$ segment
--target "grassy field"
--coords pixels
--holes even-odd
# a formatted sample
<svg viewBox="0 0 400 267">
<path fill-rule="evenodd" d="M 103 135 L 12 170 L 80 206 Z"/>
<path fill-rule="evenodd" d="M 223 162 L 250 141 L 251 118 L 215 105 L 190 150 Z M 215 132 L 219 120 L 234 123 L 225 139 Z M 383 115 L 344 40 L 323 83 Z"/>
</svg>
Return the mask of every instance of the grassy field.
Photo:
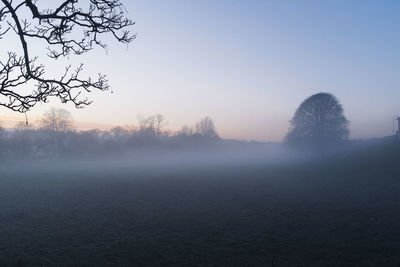
<svg viewBox="0 0 400 267">
<path fill-rule="evenodd" d="M 337 160 L 313 163 L 270 165 L 259 163 L 183 166 L 176 163 L 157 167 L 121 165 L 105 163 L 86 168 L 84 163 L 50 167 L 26 166 L 3 167 L 0 171 L 0 266 L 286 266 L 400 266 L 400 176 L 397 151 L 391 153 L 381 152 L 373 157 L 364 151 L 361 157 L 355 156 L 341 157 Z"/>
</svg>

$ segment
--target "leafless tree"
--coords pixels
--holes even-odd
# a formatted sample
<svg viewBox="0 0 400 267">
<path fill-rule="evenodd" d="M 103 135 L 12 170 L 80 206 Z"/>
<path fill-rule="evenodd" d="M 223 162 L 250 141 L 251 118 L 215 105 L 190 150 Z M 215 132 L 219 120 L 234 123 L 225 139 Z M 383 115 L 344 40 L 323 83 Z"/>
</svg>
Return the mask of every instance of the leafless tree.
<svg viewBox="0 0 400 267">
<path fill-rule="evenodd" d="M 205 137 L 214 138 L 219 138 L 219 137 L 216 130 L 214 122 L 211 118 L 207 116 L 199 121 L 195 126 L 195 132 Z"/>
<path fill-rule="evenodd" d="M 132 132 L 123 127 L 119 126 L 115 127 L 110 130 L 111 137 L 117 140 L 121 140 L 127 138 L 131 133 Z"/>
<path fill-rule="evenodd" d="M 160 114 L 156 114 L 158 115 L 150 116 L 138 115 L 137 117 L 139 124 L 139 132 L 149 134 L 155 134 L 159 135 L 161 134 L 163 129 L 167 124 L 167 123 L 164 116 Z"/>
<path fill-rule="evenodd" d="M 49 141 L 48 139 L 48 144 L 56 155 L 59 155 L 66 146 L 65 141 L 68 132 L 72 131 L 73 121 L 71 114 L 67 111 L 63 109 L 52 108 L 44 114 L 44 118 L 42 120 L 42 126 L 44 131 L 48 133 Z"/>
<path fill-rule="evenodd" d="M 162 130 L 167 124 L 167 123 L 164 116 L 160 114 L 156 114 L 158 115 L 155 115 L 155 129 L 157 134 L 161 134 Z"/>
<path fill-rule="evenodd" d="M 73 122 L 71 114 L 67 111 L 63 109 L 60 109 L 52 108 L 44 114 L 44 117 L 42 121 L 43 128 L 47 131 L 54 135 L 59 135 L 64 134 L 72 129 L 72 126 Z"/>
<path fill-rule="evenodd" d="M 6 151 L 5 146 L 5 131 L 0 124 L 0 159 Z"/>
<path fill-rule="evenodd" d="M 96 46 L 106 48 L 106 43 L 102 41 L 101 36 L 105 34 L 111 35 L 118 41 L 125 44 L 132 42 L 135 37 L 127 29 L 135 22 L 125 17 L 125 10 L 120 0 L 65 0 L 52 8 L 39 6 L 38 1 L 32 0 L 1 0 L 0 9 L 0 39 L 10 34 L 16 34 L 21 45 L 22 54 L 10 50 L 0 57 L 0 105 L 18 112 L 26 112 L 39 102 L 47 102 L 49 97 L 56 97 L 63 102 L 72 102 L 77 108 L 82 107 L 91 103 L 82 93 L 91 92 L 94 88 L 103 91 L 110 89 L 105 75 L 99 74 L 97 78 L 82 78 L 83 63 L 74 69 L 70 65 L 65 67 L 65 71 L 56 78 L 47 77 L 45 65 L 38 63 L 38 55 L 31 55 L 30 45 L 32 41 L 37 40 L 49 48 L 47 56 L 53 59 L 70 56 L 71 54 L 80 55 L 91 50 Z"/>
<path fill-rule="evenodd" d="M 189 125 L 184 125 L 178 133 L 178 135 L 188 136 L 192 136 L 194 131 L 193 132 L 193 127 L 187 126 Z"/>
<path fill-rule="evenodd" d="M 154 134 L 156 130 L 156 120 L 155 116 L 149 116 L 147 117 L 143 115 L 138 115 L 137 117 L 139 124 L 139 132 L 144 133 L 149 133 Z"/>
<path fill-rule="evenodd" d="M 1 143 L 5 136 L 5 132 L 4 128 L 0 125 L 0 143 Z"/>
</svg>

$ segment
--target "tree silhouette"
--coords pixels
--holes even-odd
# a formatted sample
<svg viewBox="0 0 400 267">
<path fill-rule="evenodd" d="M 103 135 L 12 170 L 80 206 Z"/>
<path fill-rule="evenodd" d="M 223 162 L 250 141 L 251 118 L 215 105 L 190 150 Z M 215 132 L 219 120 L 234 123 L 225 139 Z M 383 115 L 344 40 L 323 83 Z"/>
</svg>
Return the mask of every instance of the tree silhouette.
<svg viewBox="0 0 400 267">
<path fill-rule="evenodd" d="M 205 137 L 212 138 L 219 138 L 219 136 L 216 130 L 214 122 L 210 117 L 206 116 L 206 117 L 197 122 L 195 126 L 195 133 Z"/>
<path fill-rule="evenodd" d="M 42 122 L 43 129 L 47 131 L 53 135 L 59 135 L 64 134 L 70 130 L 72 129 L 73 121 L 71 114 L 68 111 L 64 109 L 51 108 L 49 111 L 45 112 Z"/>
<path fill-rule="evenodd" d="M 318 93 L 309 97 L 304 101 L 301 104 L 296 111 L 294 116 L 291 121 L 291 128 L 286 136 L 286 140 L 289 144 L 323 147 L 334 144 L 347 139 L 349 134 L 348 125 L 348 121 L 344 116 L 342 106 L 336 98 L 332 94 L 326 93 Z"/>
<path fill-rule="evenodd" d="M 1 144 L 3 140 L 5 135 L 5 131 L 3 127 L 0 125 L 0 144 Z"/>
<path fill-rule="evenodd" d="M 5 131 L 0 124 L 0 160 L 6 153 L 6 146 L 5 148 L 6 143 L 5 136 Z"/>
<path fill-rule="evenodd" d="M 61 150 L 65 148 L 64 140 L 68 132 L 72 130 L 73 122 L 72 116 L 68 111 L 63 109 L 51 108 L 49 111 L 45 112 L 44 117 L 42 120 L 42 128 L 48 135 L 48 143 L 53 146 L 54 151 L 58 156 L 61 152 Z"/>
<path fill-rule="evenodd" d="M 81 95 L 82 92 L 91 92 L 94 88 L 103 91 L 110 89 L 105 75 L 99 74 L 97 78 L 82 78 L 83 63 L 75 69 L 70 66 L 65 66 L 65 71 L 57 78 L 46 77 L 46 69 L 44 65 L 37 63 L 39 57 L 30 55 L 30 44 L 36 40 L 47 46 L 49 58 L 55 59 L 68 56 L 72 54 L 79 55 L 91 50 L 96 46 L 106 48 L 106 44 L 101 40 L 100 36 L 106 34 L 113 36 L 118 41 L 125 44 L 132 42 L 135 36 L 130 34 L 126 29 L 135 23 L 133 21 L 124 17 L 125 11 L 119 0 L 89 0 L 86 9 L 81 0 L 65 0 L 54 9 L 48 8 L 42 9 L 38 6 L 37 1 L 27 0 L 20 1 L 6 0 L 1 0 L 0 9 L 0 39 L 9 34 L 16 34 L 23 50 L 21 56 L 14 51 L 10 51 L 0 57 L 0 105 L 18 112 L 26 112 L 39 102 L 47 102 L 49 97 L 57 97 L 63 102 L 71 102 L 77 107 L 82 107 L 91 103 L 87 98 Z"/>
<path fill-rule="evenodd" d="M 26 158 L 31 155 L 33 148 L 33 130 L 31 126 L 32 125 L 26 124 L 27 123 L 21 121 L 16 124 L 12 135 L 10 139 L 12 147 L 12 150 L 17 157 L 21 159 L 22 158 Z"/>
</svg>

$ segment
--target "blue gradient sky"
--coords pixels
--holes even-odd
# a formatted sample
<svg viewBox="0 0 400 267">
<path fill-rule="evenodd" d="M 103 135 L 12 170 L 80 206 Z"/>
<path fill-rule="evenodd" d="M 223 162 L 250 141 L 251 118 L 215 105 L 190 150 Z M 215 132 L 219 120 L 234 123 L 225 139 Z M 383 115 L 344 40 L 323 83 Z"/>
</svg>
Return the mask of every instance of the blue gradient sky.
<svg viewBox="0 0 400 267">
<path fill-rule="evenodd" d="M 83 110 L 76 110 L 70 105 L 60 104 L 56 101 L 34 108 L 29 116 L 39 116 L 47 109 L 53 106 L 67 108 L 77 121 L 111 124 L 132 125 L 137 123 L 136 115 L 162 113 L 169 120 L 168 129 L 177 130 L 184 124 L 192 124 L 207 114 L 215 120 L 218 131 L 223 137 L 267 141 L 281 141 L 288 129 L 288 123 L 300 102 L 311 94 L 322 91 L 330 92 L 337 96 L 344 106 L 345 114 L 351 123 L 351 138 L 362 138 L 387 135 L 392 132 L 392 116 L 400 114 L 400 1 L 241 1 L 129 0 L 124 2 L 129 14 L 137 23 L 133 30 L 138 34 L 135 42 L 129 48 L 111 41 L 107 55 L 101 48 L 80 58 L 69 58 L 72 63 L 85 62 L 88 73 L 104 72 L 108 74 L 115 93 L 94 92 L 91 96 L 95 103 Z M 24 116 L 14 114 L 1 107 L 0 116 Z M 6 45 L 2 42 L 0 47 L 3 52 Z M 9 41 L 8 46 L 14 43 Z"/>
</svg>

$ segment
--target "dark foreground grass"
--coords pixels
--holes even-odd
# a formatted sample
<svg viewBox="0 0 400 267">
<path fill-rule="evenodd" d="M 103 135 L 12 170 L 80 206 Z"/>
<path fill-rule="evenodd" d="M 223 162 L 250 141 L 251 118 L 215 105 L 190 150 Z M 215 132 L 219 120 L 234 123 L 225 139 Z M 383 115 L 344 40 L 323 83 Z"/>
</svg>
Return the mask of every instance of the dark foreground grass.
<svg viewBox="0 0 400 267">
<path fill-rule="evenodd" d="M 400 179 L 396 153 L 389 158 L 380 161 L 383 154 L 376 157 L 345 157 L 334 162 L 316 163 L 307 163 L 295 166 L 267 166 L 263 164 L 201 167 L 164 166 L 157 169 L 132 167 L 116 168 L 106 164 L 102 167 L 79 169 L 72 166 L 61 171 L 57 168 L 36 168 L 10 171 L 4 167 L 0 174 L 0 266 L 400 266 Z"/>
</svg>

